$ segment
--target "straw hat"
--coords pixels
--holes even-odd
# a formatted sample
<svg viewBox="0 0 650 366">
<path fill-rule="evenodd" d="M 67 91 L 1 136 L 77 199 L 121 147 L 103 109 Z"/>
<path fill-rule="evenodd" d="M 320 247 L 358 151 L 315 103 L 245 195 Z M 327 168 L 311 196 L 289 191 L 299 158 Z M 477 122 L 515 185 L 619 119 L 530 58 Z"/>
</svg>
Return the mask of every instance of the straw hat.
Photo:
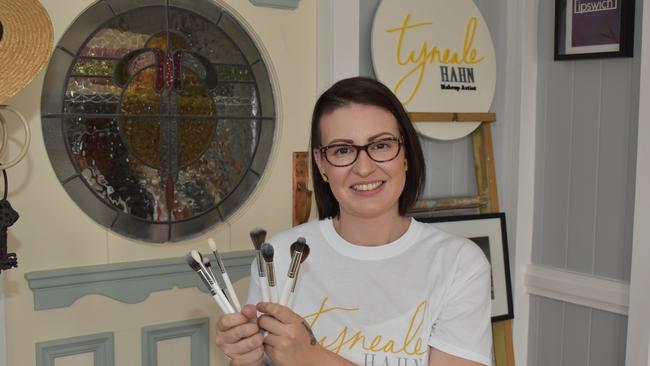
<svg viewBox="0 0 650 366">
<path fill-rule="evenodd" d="M 15 95 L 34 79 L 48 61 L 52 51 L 53 39 L 53 27 L 47 11 L 37 0 L 0 0 L 0 104 Z"/>
</svg>

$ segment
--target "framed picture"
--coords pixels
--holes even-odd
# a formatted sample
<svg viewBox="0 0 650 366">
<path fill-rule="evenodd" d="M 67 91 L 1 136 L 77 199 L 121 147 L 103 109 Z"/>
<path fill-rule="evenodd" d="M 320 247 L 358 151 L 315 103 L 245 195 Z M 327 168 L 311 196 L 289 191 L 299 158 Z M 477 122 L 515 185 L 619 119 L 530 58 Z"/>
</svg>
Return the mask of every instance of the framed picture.
<svg viewBox="0 0 650 366">
<path fill-rule="evenodd" d="M 555 60 L 612 57 L 633 57 L 634 18 L 634 0 L 555 0 Z"/>
<path fill-rule="evenodd" d="M 493 214 L 486 214 L 459 216 L 433 217 L 418 217 L 417 220 L 422 222 L 431 223 L 441 230 L 451 234 L 467 238 L 480 247 L 490 262 L 492 282 L 491 288 L 492 300 L 492 321 L 494 322 L 513 318 L 513 305 L 508 254 L 505 217 L 505 213 L 495 213 Z"/>
</svg>

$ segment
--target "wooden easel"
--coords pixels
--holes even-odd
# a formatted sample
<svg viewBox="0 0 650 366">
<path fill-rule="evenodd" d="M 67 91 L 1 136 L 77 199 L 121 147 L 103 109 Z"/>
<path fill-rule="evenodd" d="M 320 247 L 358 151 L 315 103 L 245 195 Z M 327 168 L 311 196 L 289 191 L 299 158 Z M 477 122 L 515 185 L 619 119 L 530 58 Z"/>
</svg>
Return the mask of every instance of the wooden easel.
<svg viewBox="0 0 650 366">
<path fill-rule="evenodd" d="M 459 197 L 428 200 L 420 202 L 416 205 L 416 209 L 448 209 L 478 207 L 481 213 L 494 213 L 499 212 L 499 207 L 491 128 L 490 123 L 496 121 L 496 113 L 409 113 L 412 122 L 482 122 L 471 134 L 472 140 L 477 192 L 477 196 Z M 512 319 L 492 323 L 493 331 L 493 338 L 496 366 L 515 366 L 512 333 Z"/>
<path fill-rule="evenodd" d="M 308 152 L 294 152 L 292 158 L 292 226 L 296 226 L 308 221 L 309 219 L 311 208 L 311 197 L 312 193 L 308 188 L 309 177 L 308 156 Z"/>
<path fill-rule="evenodd" d="M 472 133 L 472 140 L 477 191 L 477 195 L 473 196 L 430 199 L 420 201 L 415 205 L 415 210 L 434 210 L 468 208 L 479 208 L 481 213 L 494 213 L 499 212 L 491 128 L 490 123 L 496 121 L 496 113 L 409 113 L 412 122 L 482 122 Z M 293 152 L 292 196 L 293 200 L 292 222 L 294 226 L 308 221 L 311 205 L 311 191 L 307 190 L 308 182 L 308 152 Z M 495 366 L 515 366 L 512 336 L 512 320 L 505 320 L 492 323 L 494 350 L 496 362 Z"/>
</svg>

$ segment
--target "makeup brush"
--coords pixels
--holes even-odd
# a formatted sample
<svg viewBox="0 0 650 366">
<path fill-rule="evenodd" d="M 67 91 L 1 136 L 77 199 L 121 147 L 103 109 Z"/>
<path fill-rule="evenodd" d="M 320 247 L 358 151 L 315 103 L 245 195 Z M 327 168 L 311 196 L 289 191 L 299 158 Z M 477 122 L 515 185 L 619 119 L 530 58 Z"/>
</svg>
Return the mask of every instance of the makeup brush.
<svg viewBox="0 0 650 366">
<path fill-rule="evenodd" d="M 211 278 L 212 282 L 215 283 L 225 296 L 228 298 L 228 295 L 225 290 L 225 285 L 223 284 L 223 280 L 219 280 L 219 279 L 215 274 L 212 268 L 212 266 L 209 258 L 207 257 L 202 257 L 203 263 L 208 272 L 208 273 Z"/>
<path fill-rule="evenodd" d="M 200 252 L 196 250 L 192 250 L 190 253 L 193 259 L 199 264 L 201 271 L 205 274 L 211 288 L 216 293 L 218 297 L 222 302 L 224 306 L 228 313 L 234 313 L 235 310 L 223 292 L 221 292 L 217 285 L 209 276 L 207 268 L 203 264 L 203 258 Z"/>
<path fill-rule="evenodd" d="M 262 299 L 265 303 L 270 301 L 269 287 L 266 277 L 263 261 L 260 249 L 266 238 L 266 230 L 259 228 L 255 228 L 250 231 L 250 236 L 254 246 L 257 252 L 257 267 L 258 271 L 259 283 L 261 289 L 262 295 Z"/>
<path fill-rule="evenodd" d="M 278 296 L 275 277 L 274 263 L 273 261 L 274 253 L 274 249 L 272 245 L 268 243 L 263 243 L 260 250 L 266 265 L 266 272 L 268 281 L 268 285 L 270 294 L 270 301 L 276 303 L 278 302 Z"/>
<path fill-rule="evenodd" d="M 287 306 L 288 304 L 290 295 L 295 291 L 295 286 L 301 264 L 304 262 L 309 254 L 309 247 L 306 243 L 306 241 L 303 237 L 299 237 L 296 242 L 291 245 L 290 250 L 292 258 L 287 275 L 287 281 L 284 286 L 281 298 L 279 304 Z"/>
<path fill-rule="evenodd" d="M 241 306 L 236 295 L 234 288 L 226 270 L 226 268 L 217 250 L 216 244 L 212 238 L 208 238 L 208 243 L 217 262 L 223 281 L 225 284 L 229 297 L 231 300 L 234 307 L 237 311 L 241 311 Z"/>
<path fill-rule="evenodd" d="M 298 281 L 298 279 L 300 267 L 301 266 L 299 265 L 297 269 L 296 270 L 295 278 L 293 282 L 293 285 L 291 289 L 290 296 L 288 301 L 287 306 L 291 308 L 293 306 L 293 302 L 296 285 Z M 310 253 L 310 247 L 305 243 L 302 251 L 302 255 L 300 261 L 300 263 L 301 264 L 306 260 Z M 293 250 L 295 251 L 296 249 L 294 246 Z M 293 257 L 293 253 L 292 251 L 292 255 Z"/>
<path fill-rule="evenodd" d="M 224 314 L 232 313 L 236 312 L 234 310 L 222 292 L 216 288 L 213 281 L 210 278 L 206 268 L 203 264 L 201 255 L 195 250 L 193 250 L 185 255 L 185 261 L 197 273 L 212 295 L 213 298 Z"/>
</svg>

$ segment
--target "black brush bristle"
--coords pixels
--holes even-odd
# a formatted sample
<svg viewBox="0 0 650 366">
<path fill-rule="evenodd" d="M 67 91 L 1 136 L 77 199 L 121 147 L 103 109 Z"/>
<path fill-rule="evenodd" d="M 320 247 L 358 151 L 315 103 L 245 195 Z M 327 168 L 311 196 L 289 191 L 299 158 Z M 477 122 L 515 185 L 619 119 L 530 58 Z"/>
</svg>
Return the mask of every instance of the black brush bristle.
<svg viewBox="0 0 650 366">
<path fill-rule="evenodd" d="M 272 245 L 268 243 L 264 243 L 263 245 L 262 243 L 261 249 L 260 249 L 265 262 L 270 263 L 268 262 L 273 262 L 274 253 L 274 249 Z"/>
<path fill-rule="evenodd" d="M 303 249 L 303 253 L 301 257 L 301 263 L 303 263 L 306 259 L 308 256 L 310 252 L 310 248 L 305 242 Z"/>
<path fill-rule="evenodd" d="M 300 237 L 291 245 L 290 249 L 290 253 L 292 257 L 296 251 L 301 252 L 302 252 L 302 256 L 301 263 L 302 263 L 309 253 L 309 247 L 306 243 L 306 242 L 305 238 L 301 237 Z"/>
<path fill-rule="evenodd" d="M 263 244 L 266 239 L 266 234 L 267 234 L 266 230 L 265 230 L 261 228 L 255 228 L 250 231 L 250 236 L 256 250 L 260 250 L 261 245 Z"/>
</svg>

